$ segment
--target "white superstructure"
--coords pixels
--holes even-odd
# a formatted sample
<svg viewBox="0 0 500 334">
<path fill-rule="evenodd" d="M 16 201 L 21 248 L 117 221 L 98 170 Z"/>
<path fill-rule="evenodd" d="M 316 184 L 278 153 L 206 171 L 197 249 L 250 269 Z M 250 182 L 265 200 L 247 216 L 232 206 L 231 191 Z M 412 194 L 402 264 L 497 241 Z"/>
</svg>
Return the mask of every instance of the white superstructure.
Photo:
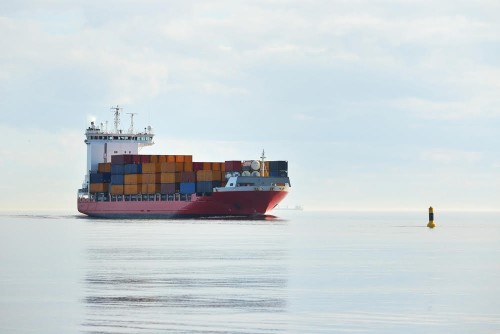
<svg viewBox="0 0 500 334">
<path fill-rule="evenodd" d="M 111 162 L 112 155 L 134 154 L 138 154 L 140 148 L 153 145 L 153 139 L 154 135 L 150 126 L 146 128 L 141 132 L 133 132 L 133 117 L 135 113 L 131 114 L 131 127 L 127 130 L 123 130 L 119 128 L 120 124 L 120 114 L 121 108 L 117 106 L 111 108 L 114 114 L 114 124 L 115 126 L 113 131 L 107 131 L 107 129 L 103 129 L 103 124 L 99 127 L 93 121 L 87 129 L 85 133 L 86 137 L 85 142 L 87 146 L 87 165 L 85 181 L 83 189 L 88 187 L 84 186 L 89 184 L 89 175 L 90 171 L 97 171 L 98 163 Z"/>
</svg>

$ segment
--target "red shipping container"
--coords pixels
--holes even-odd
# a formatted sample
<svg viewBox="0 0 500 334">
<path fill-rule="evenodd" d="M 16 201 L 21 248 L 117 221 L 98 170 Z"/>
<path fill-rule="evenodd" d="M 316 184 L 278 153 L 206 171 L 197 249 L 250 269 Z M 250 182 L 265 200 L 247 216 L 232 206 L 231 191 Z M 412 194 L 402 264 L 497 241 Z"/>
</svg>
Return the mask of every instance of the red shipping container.
<svg viewBox="0 0 500 334">
<path fill-rule="evenodd" d="M 196 172 L 200 170 L 203 170 L 203 162 L 194 162 L 192 163 L 193 165 L 193 171 Z"/>
<path fill-rule="evenodd" d="M 225 171 L 241 171 L 242 167 L 242 162 L 240 161 L 225 161 L 224 166 Z"/>
<path fill-rule="evenodd" d="M 140 155 L 140 163 L 150 163 L 151 161 L 151 155 Z"/>
<path fill-rule="evenodd" d="M 178 192 L 178 186 L 176 189 L 176 184 L 174 183 L 169 183 L 165 184 L 161 184 L 160 189 L 162 194 L 166 194 Z"/>
<path fill-rule="evenodd" d="M 180 175 L 181 175 L 180 182 L 185 183 L 192 183 L 196 182 L 196 173 L 194 172 L 181 172 Z"/>
</svg>

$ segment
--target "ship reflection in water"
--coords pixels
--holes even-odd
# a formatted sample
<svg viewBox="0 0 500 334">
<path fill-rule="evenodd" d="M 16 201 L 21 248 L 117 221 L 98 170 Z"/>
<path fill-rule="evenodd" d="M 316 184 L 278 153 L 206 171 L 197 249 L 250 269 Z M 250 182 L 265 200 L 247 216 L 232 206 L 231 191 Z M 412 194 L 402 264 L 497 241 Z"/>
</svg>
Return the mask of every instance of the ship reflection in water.
<svg viewBox="0 0 500 334">
<path fill-rule="evenodd" d="M 276 332 L 285 332 L 284 315 L 287 309 L 286 290 L 286 257 L 283 234 L 284 222 L 274 224 L 268 219 L 264 221 L 256 220 L 243 220 L 236 223 L 225 220 L 190 220 L 163 222 L 128 221 L 119 223 L 101 222 L 89 222 L 92 226 L 87 251 L 88 267 L 84 282 L 86 295 L 83 301 L 88 313 L 83 327 L 89 333 L 146 333 L 167 332 L 181 333 L 204 332 L 216 333 L 241 332 L 261 333 Z"/>
</svg>

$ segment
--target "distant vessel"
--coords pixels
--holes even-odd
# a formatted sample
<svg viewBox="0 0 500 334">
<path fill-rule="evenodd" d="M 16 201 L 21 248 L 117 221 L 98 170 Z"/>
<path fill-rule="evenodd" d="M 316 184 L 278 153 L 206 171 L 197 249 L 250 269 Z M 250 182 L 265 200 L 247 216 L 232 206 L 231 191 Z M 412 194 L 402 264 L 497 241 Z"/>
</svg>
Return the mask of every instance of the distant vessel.
<svg viewBox="0 0 500 334">
<path fill-rule="evenodd" d="M 265 161 L 264 150 L 259 160 L 230 160 L 222 162 L 193 162 L 192 155 L 142 155 L 138 154 L 140 148 L 153 145 L 154 134 L 150 126 L 139 132 L 134 132 L 133 118 L 135 114 L 131 113 L 131 124 L 128 132 L 120 129 L 120 106 L 112 107 L 114 115 L 114 130 L 108 131 L 103 125 L 97 126 L 93 121 L 86 130 L 87 162 L 85 180 L 78 192 L 77 204 L 78 211 L 89 216 L 105 218 L 167 218 L 190 217 L 231 217 L 240 216 L 245 217 L 264 216 L 281 202 L 290 190 L 287 161 Z"/>
</svg>

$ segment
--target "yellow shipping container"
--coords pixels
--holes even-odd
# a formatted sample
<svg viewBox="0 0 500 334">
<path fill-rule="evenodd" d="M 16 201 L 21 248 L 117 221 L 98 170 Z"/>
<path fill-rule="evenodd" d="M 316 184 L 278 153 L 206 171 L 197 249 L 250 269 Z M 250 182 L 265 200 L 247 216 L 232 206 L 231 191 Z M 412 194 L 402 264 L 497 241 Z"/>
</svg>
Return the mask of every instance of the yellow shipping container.
<svg viewBox="0 0 500 334">
<path fill-rule="evenodd" d="M 124 175 L 124 184 L 127 185 L 132 185 L 141 184 L 142 182 L 142 174 L 128 174 Z"/>
<path fill-rule="evenodd" d="M 116 195 L 122 195 L 124 192 L 124 186 L 122 185 L 111 185 L 111 194 Z"/>
<path fill-rule="evenodd" d="M 124 194 L 127 195 L 137 194 L 141 192 L 142 190 L 142 185 L 136 185 L 138 184 L 133 185 L 129 184 L 125 184 L 127 185 L 124 185 Z"/>
<path fill-rule="evenodd" d="M 161 180 L 160 178 L 161 183 L 175 183 L 176 181 L 176 173 L 173 173 L 169 172 L 167 173 L 161 173 Z"/>
<path fill-rule="evenodd" d="M 156 163 L 143 163 L 142 166 L 142 172 L 143 174 L 150 173 L 155 173 L 156 171 Z"/>
<path fill-rule="evenodd" d="M 111 163 L 99 163 L 98 166 L 98 172 L 103 173 L 107 173 L 111 172 Z"/>
<path fill-rule="evenodd" d="M 107 183 L 91 183 L 90 186 L 90 191 L 91 193 L 104 192 L 108 192 L 109 190 L 109 184 Z"/>
</svg>

